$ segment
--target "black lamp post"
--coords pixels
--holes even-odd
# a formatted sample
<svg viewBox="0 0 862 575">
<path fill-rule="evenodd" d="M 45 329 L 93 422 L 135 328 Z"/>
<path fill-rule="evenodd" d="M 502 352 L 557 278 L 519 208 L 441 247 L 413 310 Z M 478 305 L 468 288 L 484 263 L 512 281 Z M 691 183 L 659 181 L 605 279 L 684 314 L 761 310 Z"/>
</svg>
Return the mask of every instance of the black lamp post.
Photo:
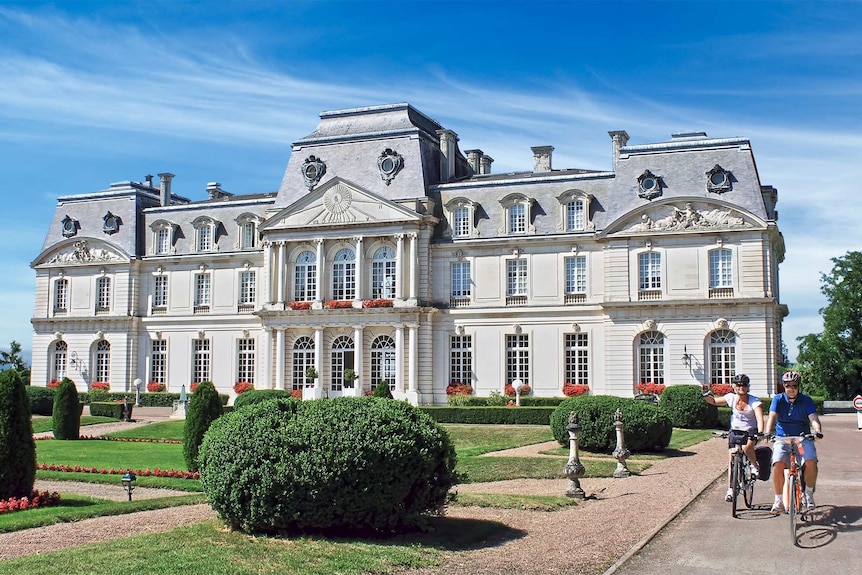
<svg viewBox="0 0 862 575">
<path fill-rule="evenodd" d="M 135 487 L 136 475 L 130 469 L 121 479 L 124 489 L 128 495 L 128 500 L 131 501 L 132 499 L 132 492 Z"/>
</svg>

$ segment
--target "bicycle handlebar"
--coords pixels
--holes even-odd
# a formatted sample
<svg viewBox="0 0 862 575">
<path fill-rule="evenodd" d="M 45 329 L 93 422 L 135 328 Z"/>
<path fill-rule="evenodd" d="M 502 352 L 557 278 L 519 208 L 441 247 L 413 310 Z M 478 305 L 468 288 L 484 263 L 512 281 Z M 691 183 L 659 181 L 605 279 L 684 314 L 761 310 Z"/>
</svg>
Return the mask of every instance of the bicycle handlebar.
<svg viewBox="0 0 862 575">
<path fill-rule="evenodd" d="M 808 433 L 799 435 L 789 436 L 777 436 L 774 434 L 768 434 L 768 439 L 774 441 L 780 441 L 803 440 L 812 440 L 819 439 L 823 438 L 823 433 L 818 432 L 816 433 Z"/>
</svg>

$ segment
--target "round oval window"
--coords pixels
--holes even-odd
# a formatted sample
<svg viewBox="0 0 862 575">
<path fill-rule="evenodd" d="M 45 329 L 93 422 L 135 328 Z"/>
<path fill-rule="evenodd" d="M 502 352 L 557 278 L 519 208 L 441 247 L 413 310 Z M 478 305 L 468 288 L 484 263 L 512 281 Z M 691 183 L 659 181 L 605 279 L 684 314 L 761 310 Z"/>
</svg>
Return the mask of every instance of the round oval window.
<svg viewBox="0 0 862 575">
<path fill-rule="evenodd" d="M 317 167 L 314 165 L 308 165 L 305 169 L 305 176 L 309 179 L 314 179 L 317 175 L 317 171 L 318 173 Z"/>
<path fill-rule="evenodd" d="M 385 158 L 381 164 L 381 168 L 386 174 L 393 172 L 395 168 L 395 161 L 391 158 Z"/>
<path fill-rule="evenodd" d="M 645 178 L 642 182 L 642 188 L 645 190 L 651 190 L 655 188 L 656 187 L 656 183 L 655 179 L 651 178 Z"/>
<path fill-rule="evenodd" d="M 716 185 L 723 185 L 726 181 L 726 175 L 722 172 L 716 172 L 711 175 L 711 182 Z"/>
</svg>

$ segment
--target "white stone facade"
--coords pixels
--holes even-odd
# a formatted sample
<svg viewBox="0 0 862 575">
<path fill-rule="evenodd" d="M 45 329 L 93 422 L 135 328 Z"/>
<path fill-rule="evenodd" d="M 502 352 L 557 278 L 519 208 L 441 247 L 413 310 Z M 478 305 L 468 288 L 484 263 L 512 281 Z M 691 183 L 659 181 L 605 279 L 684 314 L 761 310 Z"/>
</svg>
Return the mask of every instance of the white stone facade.
<svg viewBox="0 0 862 575">
<path fill-rule="evenodd" d="M 296 142 L 278 194 L 233 195 L 210 183 L 206 201 L 191 201 L 170 191 L 172 174 L 160 174 L 161 184 L 122 182 L 96 193 L 61 197 L 42 250 L 31 265 L 36 271 L 32 381 L 38 386 L 67 375 L 82 389 L 106 380 L 114 391 L 130 389 L 135 378 L 164 383 L 171 392 L 207 378 L 226 394 L 241 380 L 260 388 L 295 389 L 307 398 L 365 393 L 384 380 L 397 396 L 419 404 L 444 403 L 450 381 L 468 381 L 479 395 L 487 395 L 520 378 L 538 396 L 561 396 L 564 382 L 588 384 L 592 393 L 633 396 L 638 382 L 685 384 L 727 382 L 736 371 L 750 375 L 754 394 L 774 391 L 785 307 L 779 302 L 778 269 L 784 249 L 775 211 L 777 191 L 760 183 L 748 139 L 708 139 L 705 134 L 676 135 L 669 142 L 629 147 L 626 132 L 610 132 L 614 170 L 552 169 L 552 146 L 535 146 L 533 172 L 490 174 L 491 158 L 478 149 L 461 154 L 457 135 L 405 103 L 323 113 L 316 132 Z M 346 386 L 345 369 L 358 376 L 353 387 Z"/>
</svg>

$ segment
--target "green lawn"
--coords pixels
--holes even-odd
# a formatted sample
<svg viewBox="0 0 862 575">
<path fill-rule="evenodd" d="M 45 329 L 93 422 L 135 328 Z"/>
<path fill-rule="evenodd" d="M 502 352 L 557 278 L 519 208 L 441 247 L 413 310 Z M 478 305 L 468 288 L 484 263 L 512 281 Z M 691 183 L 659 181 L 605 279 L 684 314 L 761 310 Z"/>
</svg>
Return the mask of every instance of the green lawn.
<svg viewBox="0 0 862 575">
<path fill-rule="evenodd" d="M 131 468 L 135 469 L 158 468 L 165 470 L 183 470 L 187 469 L 183 454 L 183 446 L 178 444 L 121 442 L 100 440 L 73 440 L 69 441 L 51 440 L 40 440 L 36 442 L 38 463 L 77 465 L 100 468 Z"/>
<path fill-rule="evenodd" d="M 165 439 L 182 441 L 184 438 L 184 420 L 175 420 L 171 421 L 164 421 L 151 423 L 147 425 L 136 427 L 122 431 L 108 434 L 109 437 L 135 438 L 156 439 Z"/>
<path fill-rule="evenodd" d="M 39 433 L 53 430 L 53 419 L 49 416 L 37 416 L 32 416 L 33 433 Z M 87 435 L 88 434 L 85 426 L 102 423 L 115 423 L 118 421 L 113 418 L 101 416 L 81 416 L 81 434 Z"/>
</svg>

